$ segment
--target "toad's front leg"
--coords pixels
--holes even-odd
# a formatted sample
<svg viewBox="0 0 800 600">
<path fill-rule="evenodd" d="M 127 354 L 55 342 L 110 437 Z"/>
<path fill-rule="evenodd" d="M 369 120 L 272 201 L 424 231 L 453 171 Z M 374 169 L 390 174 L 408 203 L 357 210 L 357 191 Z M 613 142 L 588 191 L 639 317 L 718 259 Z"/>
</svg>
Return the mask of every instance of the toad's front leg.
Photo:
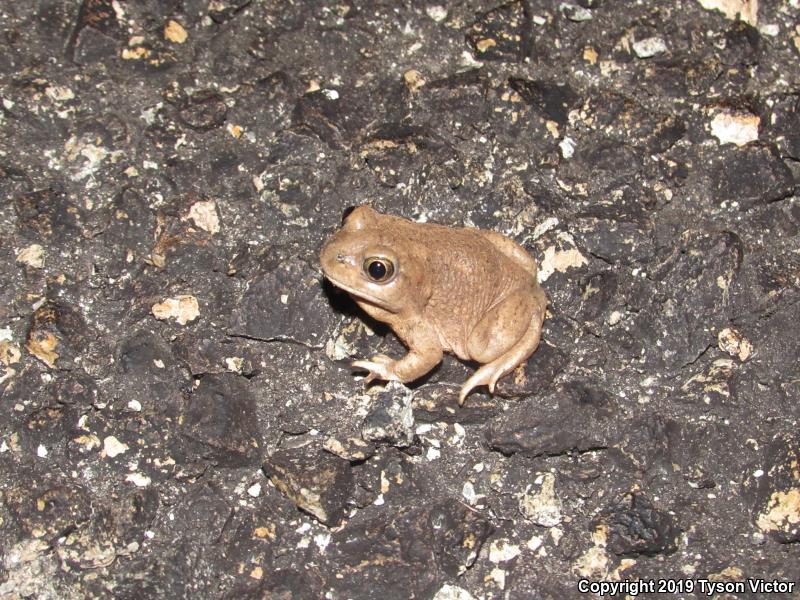
<svg viewBox="0 0 800 600">
<path fill-rule="evenodd" d="M 369 372 L 364 381 L 367 384 L 374 380 L 397 381 L 408 383 L 421 377 L 430 371 L 442 360 L 443 350 L 436 331 L 430 326 L 417 321 L 414 326 L 392 327 L 410 351 L 401 359 L 395 360 L 383 354 L 378 354 L 370 360 L 359 360 L 352 363 L 353 368 L 365 370 Z"/>
</svg>

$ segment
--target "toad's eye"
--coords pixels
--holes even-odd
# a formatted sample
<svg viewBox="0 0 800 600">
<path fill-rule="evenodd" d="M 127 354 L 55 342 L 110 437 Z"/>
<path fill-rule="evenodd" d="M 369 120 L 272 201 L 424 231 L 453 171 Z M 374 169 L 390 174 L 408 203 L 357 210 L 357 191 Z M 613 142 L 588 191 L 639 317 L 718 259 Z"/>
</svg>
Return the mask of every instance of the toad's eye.
<svg viewBox="0 0 800 600">
<path fill-rule="evenodd" d="M 381 283 L 385 282 L 392 278 L 395 270 L 391 260 L 381 257 L 369 257 L 364 261 L 363 266 L 364 271 L 370 279 L 376 282 Z"/>
</svg>

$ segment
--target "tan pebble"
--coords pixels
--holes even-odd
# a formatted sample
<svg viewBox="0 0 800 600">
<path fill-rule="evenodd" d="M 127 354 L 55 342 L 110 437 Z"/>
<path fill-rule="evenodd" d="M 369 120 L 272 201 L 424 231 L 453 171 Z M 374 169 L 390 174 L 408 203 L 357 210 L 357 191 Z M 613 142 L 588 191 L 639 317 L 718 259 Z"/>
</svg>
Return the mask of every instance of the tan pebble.
<svg viewBox="0 0 800 600">
<path fill-rule="evenodd" d="M 188 39 L 188 35 L 184 27 L 176 21 L 170 20 L 165 27 L 164 32 L 165 39 L 177 44 L 182 44 Z"/>
<path fill-rule="evenodd" d="M 476 43 L 476 48 L 480 53 L 486 52 L 490 48 L 496 46 L 497 44 L 495 40 L 491 38 L 488 38 L 480 40 Z"/>
<path fill-rule="evenodd" d="M 172 298 L 167 298 L 163 302 L 157 303 L 152 306 L 152 312 L 155 317 L 160 320 L 165 320 L 173 317 L 180 325 L 184 325 L 191 321 L 195 320 L 200 314 L 198 301 L 194 296 L 188 295 L 180 295 Z"/>
</svg>

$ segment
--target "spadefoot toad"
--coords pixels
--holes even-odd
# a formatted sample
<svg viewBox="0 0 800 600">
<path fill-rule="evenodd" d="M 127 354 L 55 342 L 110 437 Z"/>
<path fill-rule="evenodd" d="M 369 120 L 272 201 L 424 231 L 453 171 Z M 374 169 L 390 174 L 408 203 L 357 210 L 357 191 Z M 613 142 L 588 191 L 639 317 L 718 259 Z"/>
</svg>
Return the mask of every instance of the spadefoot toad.
<svg viewBox="0 0 800 600">
<path fill-rule="evenodd" d="M 460 405 L 475 386 L 487 385 L 492 394 L 497 381 L 530 356 L 538 346 L 547 303 L 546 297 L 537 280 L 537 267 L 533 258 L 518 244 L 499 233 L 472 228 L 452 228 L 434 224 L 413 222 L 399 217 L 381 214 L 367 206 L 359 206 L 346 215 L 342 227 L 326 242 L 319 259 L 325 276 L 336 286 L 348 292 L 367 314 L 389 325 L 408 348 L 408 353 L 398 361 L 380 353 L 369 360 L 354 361 L 353 368 L 368 370 L 367 383 L 375 379 L 411 382 L 428 372 L 442 360 L 443 351 L 451 352 L 463 360 L 475 361 L 482 365 L 462 386 L 459 397 Z"/>
</svg>

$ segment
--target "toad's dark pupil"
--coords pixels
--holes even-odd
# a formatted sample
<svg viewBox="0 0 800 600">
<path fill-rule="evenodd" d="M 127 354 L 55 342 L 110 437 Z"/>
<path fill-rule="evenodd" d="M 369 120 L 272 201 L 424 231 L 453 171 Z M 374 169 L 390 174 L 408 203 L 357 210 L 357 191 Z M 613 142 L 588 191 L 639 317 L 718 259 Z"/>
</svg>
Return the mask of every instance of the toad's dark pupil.
<svg viewBox="0 0 800 600">
<path fill-rule="evenodd" d="M 387 268 L 384 263 L 378 261 L 374 261 L 369 264 L 368 269 L 369 274 L 372 279 L 377 280 L 381 280 L 386 276 L 387 272 Z"/>
</svg>

